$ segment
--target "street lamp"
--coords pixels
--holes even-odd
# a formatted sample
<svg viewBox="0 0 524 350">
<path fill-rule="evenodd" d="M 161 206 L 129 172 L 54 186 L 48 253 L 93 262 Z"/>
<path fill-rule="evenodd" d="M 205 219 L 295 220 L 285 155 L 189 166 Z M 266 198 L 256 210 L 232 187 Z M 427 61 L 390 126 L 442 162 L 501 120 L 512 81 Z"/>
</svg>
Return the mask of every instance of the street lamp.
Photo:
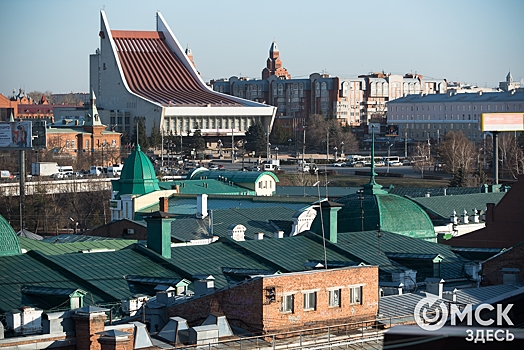
<svg viewBox="0 0 524 350">
<path fill-rule="evenodd" d="M 271 148 L 271 143 L 268 142 L 267 145 L 267 159 L 269 163 L 269 159 L 271 158 L 271 152 L 270 154 Z"/>
<path fill-rule="evenodd" d="M 276 155 L 276 159 L 278 162 L 278 154 L 279 148 L 277 147 L 274 148 Z"/>
<path fill-rule="evenodd" d="M 388 156 L 386 160 L 387 162 L 387 173 L 389 173 L 390 161 L 390 150 L 393 144 L 394 143 L 389 140 L 387 141 L 388 151 Z"/>
<path fill-rule="evenodd" d="M 290 138 L 286 141 L 288 141 L 288 149 L 292 149 L 291 148 L 292 139 Z"/>
<path fill-rule="evenodd" d="M 340 144 L 341 148 L 341 152 L 340 155 L 341 157 L 345 157 L 344 154 L 345 156 L 344 151 L 344 143 L 343 140 Z"/>
<path fill-rule="evenodd" d="M 335 145 L 334 150 L 335 151 L 334 154 L 335 158 L 334 156 L 335 163 L 336 162 L 338 158 L 338 154 L 337 153 L 338 149 Z"/>
</svg>

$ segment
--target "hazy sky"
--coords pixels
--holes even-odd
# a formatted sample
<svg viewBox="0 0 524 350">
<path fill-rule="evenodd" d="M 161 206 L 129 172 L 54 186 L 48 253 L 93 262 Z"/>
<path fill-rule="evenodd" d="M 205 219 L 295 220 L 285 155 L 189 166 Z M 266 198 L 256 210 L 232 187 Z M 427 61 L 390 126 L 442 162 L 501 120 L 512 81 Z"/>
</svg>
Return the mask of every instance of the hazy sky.
<svg viewBox="0 0 524 350">
<path fill-rule="evenodd" d="M 212 0 L 175 1 L 171 0 L 107 0 L 103 2 L 88 0 L 0 0 L 0 28 L 2 47 L 0 58 L 0 93 L 10 97 L 14 89 L 22 88 L 26 91 L 49 91 L 60 93 L 88 91 L 89 57 L 99 46 L 100 10 L 105 9 L 111 30 L 156 30 L 155 13 L 160 11 L 184 49 L 189 43 L 197 68 L 205 81 L 237 75 L 260 79 L 272 41 L 276 40 L 283 64 L 294 78 L 306 77 L 315 72 L 325 72 L 345 79 L 374 71 L 398 74 L 416 72 L 430 78 L 440 78 L 491 87 L 499 85 L 510 69 L 515 80 L 524 79 L 524 0 L 404 0 L 298 0 L 294 1 Z"/>
</svg>

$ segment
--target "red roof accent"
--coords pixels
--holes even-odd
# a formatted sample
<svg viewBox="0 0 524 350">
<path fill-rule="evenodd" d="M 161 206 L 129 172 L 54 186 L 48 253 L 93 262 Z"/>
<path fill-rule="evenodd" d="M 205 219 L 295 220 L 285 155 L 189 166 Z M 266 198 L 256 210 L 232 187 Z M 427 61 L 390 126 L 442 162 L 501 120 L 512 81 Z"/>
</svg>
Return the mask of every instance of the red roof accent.
<svg viewBox="0 0 524 350">
<path fill-rule="evenodd" d="M 242 106 L 242 104 L 232 99 L 217 94 L 200 85 L 196 79 L 183 64 L 179 58 L 173 53 L 165 42 L 163 33 L 154 31 L 131 31 L 115 30 L 111 32 L 116 45 L 116 50 L 123 70 L 124 76 L 131 91 L 152 101 L 166 105 L 185 106 L 200 106 L 209 105 L 232 106 Z"/>
</svg>

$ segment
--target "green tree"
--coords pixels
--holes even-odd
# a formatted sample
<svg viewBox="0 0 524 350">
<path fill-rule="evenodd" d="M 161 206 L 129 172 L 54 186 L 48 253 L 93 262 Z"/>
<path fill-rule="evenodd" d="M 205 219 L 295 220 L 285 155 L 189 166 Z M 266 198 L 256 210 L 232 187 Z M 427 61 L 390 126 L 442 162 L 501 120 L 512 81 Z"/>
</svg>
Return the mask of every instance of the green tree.
<svg viewBox="0 0 524 350">
<path fill-rule="evenodd" d="M 275 122 L 273 126 L 273 128 L 270 134 L 270 143 L 274 145 L 280 145 L 287 144 L 287 140 L 291 138 L 292 137 L 292 133 L 290 129 L 286 128 L 283 127 L 279 122 Z"/>
<path fill-rule="evenodd" d="M 202 135 L 200 129 L 196 129 L 193 133 L 193 135 L 188 137 L 187 140 L 187 145 L 190 149 L 194 149 L 197 153 L 197 154 L 201 154 L 201 152 L 205 150 L 205 144 L 206 146 L 205 140 Z"/>
<path fill-rule="evenodd" d="M 247 131 L 245 136 L 246 144 L 246 151 L 250 152 L 251 151 L 255 151 L 259 155 L 266 152 L 267 145 L 267 141 L 263 126 L 259 121 L 249 127 Z"/>
<path fill-rule="evenodd" d="M 452 175 L 452 177 L 450 181 L 450 187 L 466 187 L 468 183 L 467 174 L 467 172 L 461 167 L 459 167 Z"/>
<path fill-rule="evenodd" d="M 149 147 L 149 143 L 144 122 L 143 118 L 139 118 L 138 123 L 138 139 L 137 136 L 137 125 L 135 125 L 133 135 L 133 143 L 135 143 L 137 139 L 140 146 L 143 151 L 147 150 Z"/>
<path fill-rule="evenodd" d="M 150 141 L 150 145 L 155 148 L 155 149 L 160 147 L 162 142 L 162 136 L 159 128 L 155 120 L 152 127 Z"/>
</svg>

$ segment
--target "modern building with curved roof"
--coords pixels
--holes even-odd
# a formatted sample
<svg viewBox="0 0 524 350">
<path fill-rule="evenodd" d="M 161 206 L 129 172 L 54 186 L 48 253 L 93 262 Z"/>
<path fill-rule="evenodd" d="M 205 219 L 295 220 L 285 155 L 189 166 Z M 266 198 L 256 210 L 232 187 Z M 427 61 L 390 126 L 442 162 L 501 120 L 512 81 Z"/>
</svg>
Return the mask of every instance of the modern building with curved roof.
<svg viewBox="0 0 524 350">
<path fill-rule="evenodd" d="M 104 11 L 101 11 L 100 46 L 90 57 L 90 86 L 96 92 L 101 115 L 106 124 L 117 125 L 115 130 L 131 134 L 138 117 L 144 119 L 148 133 L 156 122 L 166 133 L 185 136 L 197 129 L 201 130 L 203 136 L 243 135 L 252 124 L 259 122 L 267 129 L 271 129 L 276 107 L 216 92 L 210 89 L 201 78 L 188 54 L 193 55 L 185 52 L 160 13 L 156 15 L 156 31 L 111 30 Z"/>
<path fill-rule="evenodd" d="M 219 171 L 209 170 L 203 167 L 194 169 L 187 175 L 187 179 L 192 180 L 212 179 L 221 181 L 243 187 L 256 192 L 256 196 L 272 196 L 276 191 L 276 185 L 279 181 L 278 177 L 272 172 L 265 171 L 261 172 L 235 171 Z"/>
<path fill-rule="evenodd" d="M 364 185 L 362 189 L 358 193 L 349 195 L 341 198 L 334 202 L 345 205 L 338 211 L 338 227 L 340 232 L 352 232 L 376 230 L 386 231 L 431 241 L 436 242 L 436 237 L 433 224 L 427 213 L 415 202 L 403 197 L 389 193 L 383 189 L 375 180 L 374 151 L 374 137 L 372 137 L 372 145 L 370 182 Z"/>
</svg>

